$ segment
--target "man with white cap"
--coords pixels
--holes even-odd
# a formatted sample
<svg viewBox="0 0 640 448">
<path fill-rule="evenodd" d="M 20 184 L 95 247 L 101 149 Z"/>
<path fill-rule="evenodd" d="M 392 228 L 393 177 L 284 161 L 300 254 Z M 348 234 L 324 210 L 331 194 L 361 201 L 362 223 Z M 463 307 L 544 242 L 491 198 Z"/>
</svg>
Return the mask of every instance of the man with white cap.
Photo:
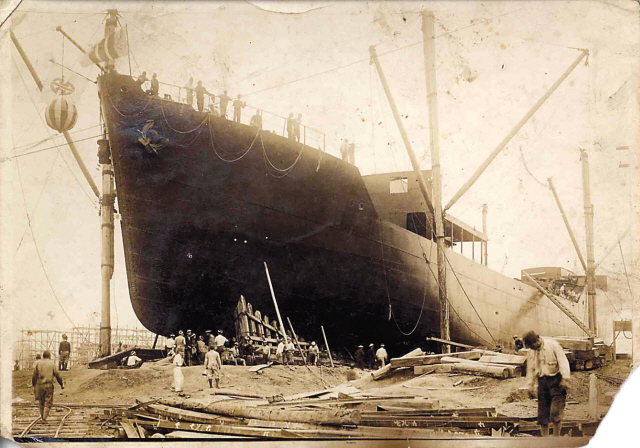
<svg viewBox="0 0 640 448">
<path fill-rule="evenodd" d="M 378 358 L 379 366 L 380 368 L 385 367 L 388 357 L 388 355 L 385 348 L 384 349 L 384 344 L 381 344 L 379 349 L 377 350 L 376 355 L 377 360 Z"/>
<path fill-rule="evenodd" d="M 313 341 L 310 346 L 308 351 L 309 355 L 309 363 L 312 365 L 317 365 L 317 359 L 319 351 L 315 341 Z"/>
<path fill-rule="evenodd" d="M 185 351 L 186 340 L 185 339 L 183 330 L 179 330 L 178 337 L 176 337 L 175 344 L 176 349 L 175 347 L 176 354 L 180 353 L 182 357 L 184 357 Z"/>
</svg>

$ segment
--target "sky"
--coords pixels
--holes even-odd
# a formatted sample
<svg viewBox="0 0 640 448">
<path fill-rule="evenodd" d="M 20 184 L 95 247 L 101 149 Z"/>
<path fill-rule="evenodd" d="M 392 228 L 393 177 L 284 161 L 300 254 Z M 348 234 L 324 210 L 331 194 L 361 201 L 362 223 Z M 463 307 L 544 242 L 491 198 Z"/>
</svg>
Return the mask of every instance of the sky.
<svg viewBox="0 0 640 448">
<path fill-rule="evenodd" d="M 431 167 L 420 10 L 435 13 L 437 89 L 444 204 L 449 200 L 504 137 L 579 55 L 582 48 L 591 52 L 505 148 L 476 183 L 448 212 L 481 230 L 483 204 L 488 204 L 489 268 L 519 279 L 521 269 L 538 266 L 560 266 L 583 273 L 545 180 L 552 178 L 585 257 L 586 253 L 580 148 L 587 150 L 590 159 L 592 200 L 595 212 L 595 260 L 632 224 L 631 232 L 602 264 L 599 272 L 626 286 L 625 266 L 638 292 L 636 227 L 637 179 L 639 38 L 637 2 L 288 2 L 201 2 L 143 3 L 24 1 L 13 15 L 11 27 L 41 78 L 48 79 L 52 59 L 95 81 L 98 68 L 80 66 L 81 53 L 54 30 L 58 24 L 86 49 L 102 38 L 106 8 L 117 8 L 129 36 L 131 53 L 116 62 L 119 73 L 157 72 L 161 82 L 183 86 L 191 75 L 215 93 L 242 94 L 248 105 L 273 114 L 266 125 L 277 130 L 281 123 L 275 116 L 302 113 L 303 124 L 325 132 L 327 152 L 339 156 L 340 139 L 347 138 L 356 143 L 356 164 L 363 175 L 412 169 L 375 70 L 369 63 L 368 45 L 375 45 L 391 90 L 423 170 Z M 1 252 L 3 305 L 15 329 L 69 329 L 73 325 L 98 325 L 100 321 L 100 221 L 98 203 L 60 135 L 44 125 L 39 91 L 7 34 L 6 25 L 0 31 L 4 51 L 9 52 L 8 83 L 2 86 L 3 99 L 10 102 L 12 120 L 4 131 L 0 152 Z M 71 133 L 96 184 L 101 185 L 96 155 L 99 130 L 98 103 L 95 86 L 90 82 L 76 102 L 80 118 Z M 141 328 L 129 300 L 120 229 L 116 221 L 115 272 L 112 282 L 112 327 Z M 632 317 L 628 289 L 616 286 L 613 299 L 625 317 Z M 309 142 L 317 145 L 323 138 L 309 130 Z M 161 94 L 177 92 L 162 84 Z"/>
</svg>

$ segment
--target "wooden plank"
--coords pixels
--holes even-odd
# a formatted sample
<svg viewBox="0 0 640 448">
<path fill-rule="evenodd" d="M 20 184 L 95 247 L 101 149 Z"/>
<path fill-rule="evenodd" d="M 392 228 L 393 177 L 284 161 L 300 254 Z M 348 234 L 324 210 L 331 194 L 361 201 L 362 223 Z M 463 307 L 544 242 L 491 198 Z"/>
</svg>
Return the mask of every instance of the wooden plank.
<svg viewBox="0 0 640 448">
<path fill-rule="evenodd" d="M 463 359 L 478 360 L 482 355 L 482 351 L 472 351 L 454 353 L 430 355 L 395 358 L 391 359 L 390 365 L 393 367 L 411 367 L 423 365 L 440 364 L 443 357 L 453 357 Z"/>
<path fill-rule="evenodd" d="M 428 341 L 433 341 L 445 344 L 463 348 L 474 349 L 478 348 L 478 346 L 474 346 L 455 342 L 438 338 L 434 337 L 426 337 L 427 342 Z"/>
<path fill-rule="evenodd" d="M 254 366 L 250 368 L 249 369 L 250 372 L 258 372 L 261 370 L 271 366 L 274 363 L 270 362 L 266 364 L 257 365 L 259 366 Z"/>
<path fill-rule="evenodd" d="M 525 363 L 527 359 L 525 356 L 514 355 L 508 354 L 494 354 L 496 355 L 483 354 L 479 360 L 479 362 L 483 362 L 497 364 L 505 364 L 518 366 L 522 367 Z"/>
<path fill-rule="evenodd" d="M 503 367 L 496 366 L 476 365 L 459 363 L 457 364 L 452 364 L 452 372 L 458 372 L 480 374 L 485 374 L 496 378 L 505 379 L 510 377 L 510 372 L 507 366 Z"/>
<path fill-rule="evenodd" d="M 139 433 L 136 431 L 132 424 L 127 421 L 123 420 L 120 424 L 124 430 L 126 435 L 127 435 L 127 438 L 135 439 L 139 439 L 140 437 Z"/>
<path fill-rule="evenodd" d="M 594 338 L 580 338 L 558 337 L 552 337 L 549 339 L 554 339 L 564 348 L 570 350 L 581 350 L 583 351 L 592 350 L 594 345 Z"/>
<path fill-rule="evenodd" d="M 438 371 L 438 367 L 443 366 L 439 364 L 434 364 L 436 365 L 418 366 L 414 366 L 414 375 L 423 375 L 433 373 L 442 373 L 442 371 Z M 450 373 L 451 369 L 450 365 L 444 365 L 444 367 L 447 367 Z"/>
<path fill-rule="evenodd" d="M 147 409 L 155 414 L 163 417 L 175 419 L 181 421 L 186 421 L 198 423 L 215 424 L 228 424 L 237 423 L 238 419 L 232 419 L 206 413 L 183 409 L 180 409 L 175 407 L 159 404 L 155 404 L 153 405 L 148 405 Z"/>
<path fill-rule="evenodd" d="M 392 370 L 401 367 L 410 367 L 408 366 L 394 366 L 392 362 L 386 366 L 371 373 L 373 379 L 377 381 L 386 377 L 390 374 Z M 403 359 L 419 357 L 419 356 L 424 355 L 424 352 L 418 348 L 404 355 L 400 358 L 393 358 L 396 359 Z"/>
<path fill-rule="evenodd" d="M 248 439 L 253 437 L 234 435 L 216 434 L 213 436 L 207 433 L 203 433 L 188 431 L 173 431 L 165 435 L 165 438 L 170 439 L 207 439 L 211 440 L 213 438 L 217 439 L 230 438 L 244 438 Z"/>
</svg>

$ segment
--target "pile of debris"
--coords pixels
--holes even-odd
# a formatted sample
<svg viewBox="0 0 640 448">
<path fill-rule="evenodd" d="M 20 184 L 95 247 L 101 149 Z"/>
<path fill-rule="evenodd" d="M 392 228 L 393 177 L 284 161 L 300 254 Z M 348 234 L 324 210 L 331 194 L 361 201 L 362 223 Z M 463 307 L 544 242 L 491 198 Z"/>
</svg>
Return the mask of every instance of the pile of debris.
<svg viewBox="0 0 640 448">
<path fill-rule="evenodd" d="M 446 373 L 455 372 L 489 376 L 504 379 L 525 375 L 526 356 L 512 355 L 481 349 L 443 354 L 433 354 L 427 355 L 419 348 L 401 357 L 391 359 L 390 364 L 376 371 L 371 374 L 374 380 L 379 380 L 387 377 L 396 372 L 413 367 L 414 375 L 422 375 L 432 373 Z"/>
</svg>

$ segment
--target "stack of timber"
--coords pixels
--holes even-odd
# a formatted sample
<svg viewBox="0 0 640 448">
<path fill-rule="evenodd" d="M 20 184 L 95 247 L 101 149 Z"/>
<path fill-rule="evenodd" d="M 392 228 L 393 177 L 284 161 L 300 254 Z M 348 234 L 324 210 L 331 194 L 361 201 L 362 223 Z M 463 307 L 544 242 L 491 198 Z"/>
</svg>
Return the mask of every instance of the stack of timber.
<svg viewBox="0 0 640 448">
<path fill-rule="evenodd" d="M 144 361 L 151 361 L 164 358 L 164 351 L 159 349 L 153 349 L 134 347 L 105 357 L 96 359 L 88 363 L 88 369 L 110 369 L 117 368 L 124 358 L 128 357 L 132 351 L 135 351 L 137 356 L 141 358 Z"/>
<path fill-rule="evenodd" d="M 320 438 L 379 439 L 449 438 L 453 435 L 463 436 L 515 436 L 521 433 L 536 434 L 539 429 L 534 417 L 528 418 L 511 417 L 499 414 L 495 408 L 471 408 L 439 409 L 425 404 L 425 400 L 411 396 L 371 397 L 353 393 L 335 398 L 304 398 L 277 403 L 259 402 L 235 399 L 201 402 L 185 399 L 141 399 L 135 408 L 106 410 L 103 418 L 120 431 L 121 437 L 134 438 L 209 438 L 236 437 L 254 439 L 267 437 L 278 439 Z M 563 421 L 566 434 L 575 436 L 592 435 L 599 422 L 593 421 Z M 317 392 L 313 392 L 309 397 L 318 397 Z"/>
<path fill-rule="evenodd" d="M 452 372 L 469 373 L 477 375 L 485 375 L 497 378 L 512 378 L 522 375 L 525 371 L 526 357 L 522 356 L 504 354 L 487 350 L 475 349 L 474 350 L 444 354 L 421 355 L 415 356 L 412 352 L 400 358 L 392 358 L 389 369 L 397 369 L 413 367 L 415 376 L 431 373 L 448 373 Z M 375 375 L 374 371 L 374 379 L 377 379 Z"/>
<path fill-rule="evenodd" d="M 606 345 L 602 339 L 595 339 L 591 337 L 551 337 L 555 340 L 564 348 L 572 370 L 591 370 L 611 363 L 613 358 L 613 350 L 611 346 Z"/>
</svg>

